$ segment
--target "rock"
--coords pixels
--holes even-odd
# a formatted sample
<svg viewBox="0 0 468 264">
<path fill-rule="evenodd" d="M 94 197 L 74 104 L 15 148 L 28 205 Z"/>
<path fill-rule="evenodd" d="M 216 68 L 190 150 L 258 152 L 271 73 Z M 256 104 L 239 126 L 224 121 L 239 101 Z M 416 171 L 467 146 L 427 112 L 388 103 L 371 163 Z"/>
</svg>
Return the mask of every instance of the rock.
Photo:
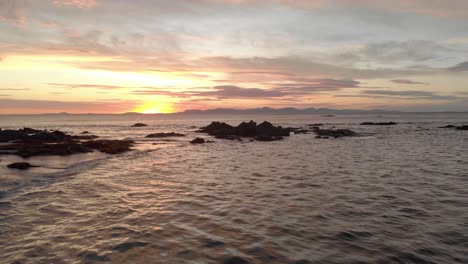
<svg viewBox="0 0 468 264">
<path fill-rule="evenodd" d="M 322 117 L 335 117 L 335 115 L 328 114 L 326 115 L 322 115 Z"/>
<path fill-rule="evenodd" d="M 393 125 L 397 125 L 397 123 L 393 122 L 364 122 L 359 125 L 377 125 L 384 126 Z"/>
<path fill-rule="evenodd" d="M 314 124 L 310 124 L 307 126 L 312 127 L 319 127 L 325 125 L 321 123 L 316 123 Z"/>
<path fill-rule="evenodd" d="M 88 131 L 84 131 L 80 134 L 90 134 L 90 132 Z"/>
<path fill-rule="evenodd" d="M 134 143 L 134 141 L 128 140 L 94 140 L 96 141 L 91 141 L 83 142 L 82 145 L 87 148 L 94 149 L 107 154 L 118 154 L 130 151 Z"/>
<path fill-rule="evenodd" d="M 318 135 L 316 136 L 321 136 L 321 138 L 330 137 L 336 138 L 345 137 L 351 137 L 359 135 L 355 132 L 347 129 L 339 129 L 335 130 L 329 129 L 319 129 L 315 131 L 314 132 Z"/>
<path fill-rule="evenodd" d="M 309 132 L 309 130 L 305 129 L 295 129 L 293 130 L 294 134 L 308 134 Z"/>
<path fill-rule="evenodd" d="M 283 140 L 284 138 L 285 137 L 277 136 L 256 136 L 254 139 L 258 141 L 268 142 L 270 141 L 274 141 Z"/>
<path fill-rule="evenodd" d="M 17 130 L 0 130 L 0 141 L 4 142 L 13 141 L 13 144 L 4 145 L 0 145 L 0 155 L 16 155 L 25 158 L 36 156 L 55 155 L 63 156 L 81 153 L 86 153 L 91 152 L 95 149 L 105 153 L 116 154 L 131 150 L 130 147 L 134 142 L 125 140 L 105 140 L 81 142 L 76 140 L 94 140 L 98 136 L 90 135 L 82 135 L 72 136 L 60 131 L 54 131 L 38 130 L 27 128 Z"/>
<path fill-rule="evenodd" d="M 200 129 L 198 132 L 206 133 L 220 139 L 237 140 L 241 141 L 241 137 L 247 137 L 254 138 L 258 137 L 262 141 L 269 141 L 280 140 L 281 137 L 289 136 L 291 132 L 295 130 L 300 132 L 304 132 L 307 130 L 301 130 L 293 128 L 284 128 L 280 126 L 275 126 L 269 122 L 265 121 L 257 125 L 257 123 L 253 121 L 243 122 L 236 127 L 227 124 L 222 122 L 213 122 L 209 125 Z"/>
<path fill-rule="evenodd" d="M 440 128 L 456 128 L 456 126 L 454 125 L 448 125 L 439 127 Z"/>
<path fill-rule="evenodd" d="M 192 144 L 203 144 L 205 143 L 205 139 L 201 138 L 196 138 L 193 140 L 189 142 Z"/>
<path fill-rule="evenodd" d="M 70 137 L 75 140 L 93 140 L 99 138 L 99 136 L 93 135 L 77 135 Z"/>
<path fill-rule="evenodd" d="M 457 130 L 468 130 L 468 125 L 464 125 L 456 127 Z"/>
<path fill-rule="evenodd" d="M 13 169 L 24 170 L 28 170 L 28 169 L 33 167 L 37 167 L 39 166 L 34 166 L 26 162 L 16 162 L 18 163 L 14 163 L 7 165 L 8 168 Z"/>
<path fill-rule="evenodd" d="M 215 141 L 210 140 L 206 140 L 205 143 L 215 143 Z"/>
<path fill-rule="evenodd" d="M 274 125 L 269 122 L 265 121 L 263 122 L 257 126 L 257 131 L 256 129 L 257 134 L 255 135 L 275 136 L 290 136 L 290 134 L 291 130 L 280 126 L 275 127 Z"/>
<path fill-rule="evenodd" d="M 133 125 L 131 126 L 133 127 L 146 127 L 149 125 L 142 123 L 137 123 Z"/>
<path fill-rule="evenodd" d="M 245 122 L 243 122 L 237 126 L 235 134 L 242 137 L 253 137 L 257 135 L 257 126 L 256 122 L 252 121 L 251 121 L 247 123 Z"/>
<path fill-rule="evenodd" d="M 201 128 L 198 132 L 207 133 L 214 136 L 225 135 L 234 135 L 236 134 L 236 130 L 234 127 L 223 122 L 212 122 L 211 124 L 205 127 Z"/>
<path fill-rule="evenodd" d="M 4 130 L 0 131 L 0 142 L 5 142 L 23 140 L 33 141 L 50 142 L 63 142 L 71 139 L 71 137 L 65 133 L 60 131 L 53 131 L 53 132 L 42 130 L 37 130 L 29 128 L 26 128 L 18 130 Z"/>
<path fill-rule="evenodd" d="M 45 156 L 52 155 L 65 156 L 80 153 L 85 153 L 92 152 L 92 150 L 88 148 L 84 147 L 80 144 L 75 142 L 70 142 L 50 144 L 39 142 L 26 142 L 24 143 L 17 143 L 1 146 L 0 147 L 0 154 L 5 154 L 16 155 L 25 158 L 36 156 Z"/>
<path fill-rule="evenodd" d="M 155 133 L 147 135 L 146 138 L 157 138 L 174 137 L 183 137 L 186 135 L 182 134 L 173 132 L 168 132 L 170 133 Z"/>
</svg>

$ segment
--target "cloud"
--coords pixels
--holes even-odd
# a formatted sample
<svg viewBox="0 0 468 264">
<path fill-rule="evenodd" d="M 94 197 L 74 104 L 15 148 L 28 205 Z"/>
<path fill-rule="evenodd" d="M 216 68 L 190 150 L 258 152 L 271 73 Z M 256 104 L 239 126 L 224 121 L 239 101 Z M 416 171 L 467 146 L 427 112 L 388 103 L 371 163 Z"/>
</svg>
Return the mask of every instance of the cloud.
<svg viewBox="0 0 468 264">
<path fill-rule="evenodd" d="M 464 72 L 468 71 L 468 60 L 467 62 L 463 62 L 456 65 L 452 67 L 448 68 L 448 71 L 453 72 Z"/>
<path fill-rule="evenodd" d="M 80 8 L 91 8 L 96 6 L 97 2 L 96 0 L 48 0 L 55 5 L 60 6 L 72 6 Z"/>
<path fill-rule="evenodd" d="M 450 96 L 440 95 L 434 92 L 426 91 L 418 91 L 408 90 L 404 91 L 386 90 L 362 90 L 359 94 L 351 95 L 336 95 L 333 97 L 345 97 L 368 98 L 384 99 L 413 100 L 439 100 L 450 101 L 461 100 L 465 100 L 468 98 L 464 97 Z"/>
<path fill-rule="evenodd" d="M 75 101 L 64 101 L 42 100 L 27 100 L 5 99 L 0 99 L 0 113 L 7 113 L 11 114 L 22 113 L 33 113 L 61 112 L 65 110 L 74 113 L 114 113 L 125 112 L 135 108 L 138 102 L 121 100 L 122 101 L 99 101 L 95 102 Z"/>
<path fill-rule="evenodd" d="M 27 91 L 31 89 L 28 88 L 0 88 L 0 91 Z"/>
<path fill-rule="evenodd" d="M 171 89 L 156 89 L 149 87 L 141 87 L 147 89 L 134 90 L 131 94 L 140 95 L 156 95 L 173 97 L 178 98 L 196 98 L 201 97 L 205 98 L 228 99 L 259 99 L 288 97 L 288 100 L 293 97 L 300 97 L 306 95 L 315 94 L 318 92 L 325 92 L 336 91 L 347 88 L 356 88 L 361 87 L 360 82 L 353 80 L 321 79 L 306 79 L 307 83 L 272 83 L 270 88 L 247 88 L 234 85 L 220 85 L 212 87 L 201 87 L 179 92 L 171 91 Z"/>
<path fill-rule="evenodd" d="M 393 80 L 390 80 L 394 83 L 400 84 L 417 85 L 427 85 L 430 83 L 422 82 L 414 81 L 403 79 L 397 79 Z"/>
<path fill-rule="evenodd" d="M 112 90 L 124 88 L 126 87 L 121 86 L 109 85 L 89 84 L 76 84 L 58 83 L 45 83 L 50 86 L 55 86 L 67 88 L 73 89 L 71 88 L 84 88 L 95 89 Z"/>
<path fill-rule="evenodd" d="M 0 2 L 0 22 L 3 22 L 18 26 L 18 27 L 22 27 L 25 25 L 26 21 L 26 16 L 24 7 L 23 7 L 25 0 L 3 0 L 1 1 Z"/>
</svg>

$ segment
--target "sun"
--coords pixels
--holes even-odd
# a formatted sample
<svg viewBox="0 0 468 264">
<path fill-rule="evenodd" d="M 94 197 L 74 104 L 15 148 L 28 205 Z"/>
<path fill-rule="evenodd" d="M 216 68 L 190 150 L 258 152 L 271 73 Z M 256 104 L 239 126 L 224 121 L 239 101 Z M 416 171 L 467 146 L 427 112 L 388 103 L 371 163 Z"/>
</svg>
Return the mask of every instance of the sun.
<svg viewBox="0 0 468 264">
<path fill-rule="evenodd" d="M 135 109 L 135 112 L 146 114 L 154 114 L 169 113 L 173 113 L 175 110 L 171 103 L 163 102 L 157 102 L 153 101 L 151 102 L 147 102 Z"/>
</svg>

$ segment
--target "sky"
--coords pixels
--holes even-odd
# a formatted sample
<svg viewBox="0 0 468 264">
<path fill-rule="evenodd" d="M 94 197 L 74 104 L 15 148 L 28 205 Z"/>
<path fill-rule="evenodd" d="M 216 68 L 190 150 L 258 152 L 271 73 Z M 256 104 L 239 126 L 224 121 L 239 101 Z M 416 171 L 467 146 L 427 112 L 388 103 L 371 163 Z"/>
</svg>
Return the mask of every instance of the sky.
<svg viewBox="0 0 468 264">
<path fill-rule="evenodd" d="M 194 109 L 275 107 L 358 109 L 378 109 L 408 111 L 468 111 L 468 1 L 460 0 L 189 0 L 0 0 L 0 114 L 53 113 L 59 112 L 80 113 L 168 113 Z"/>
</svg>

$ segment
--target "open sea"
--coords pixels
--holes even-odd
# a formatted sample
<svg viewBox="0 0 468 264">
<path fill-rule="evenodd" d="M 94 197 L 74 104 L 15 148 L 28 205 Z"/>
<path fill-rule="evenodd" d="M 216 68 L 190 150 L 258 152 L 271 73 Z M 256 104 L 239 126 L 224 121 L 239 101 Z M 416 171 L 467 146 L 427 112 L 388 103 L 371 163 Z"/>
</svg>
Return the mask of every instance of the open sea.
<svg viewBox="0 0 468 264">
<path fill-rule="evenodd" d="M 88 131 L 105 139 L 131 139 L 137 142 L 133 151 L 118 155 L 94 153 L 60 157 L 35 157 L 27 160 L 30 164 L 42 166 L 25 172 L 7 169 L 6 165 L 23 159 L 13 156 L 0 156 L 0 263 L 280 263 L 468 263 L 468 131 L 437 128 L 449 124 L 468 124 L 468 114 L 438 114 L 363 115 L 338 115 L 331 117 L 316 115 L 241 116 L 185 115 L 66 115 L 0 116 L 1 129 L 28 127 L 39 129 L 56 129 L 74 134 Z M 259 122 L 266 120 L 276 125 L 299 127 L 314 123 L 324 123 L 326 128 L 346 128 L 361 133 L 360 137 L 333 139 L 316 139 L 314 134 L 292 135 L 281 142 L 241 142 L 216 139 L 214 144 L 193 145 L 188 142 L 196 137 L 211 138 L 195 132 L 196 128 L 218 120 L 234 125 L 251 120 Z M 172 131 L 187 134 L 182 138 L 145 139 L 149 133 Z M 360 126 L 363 121 L 394 121 L 400 124 L 393 126 Z M 135 128 L 129 127 L 136 122 L 147 123 L 149 127 Z"/>
</svg>

